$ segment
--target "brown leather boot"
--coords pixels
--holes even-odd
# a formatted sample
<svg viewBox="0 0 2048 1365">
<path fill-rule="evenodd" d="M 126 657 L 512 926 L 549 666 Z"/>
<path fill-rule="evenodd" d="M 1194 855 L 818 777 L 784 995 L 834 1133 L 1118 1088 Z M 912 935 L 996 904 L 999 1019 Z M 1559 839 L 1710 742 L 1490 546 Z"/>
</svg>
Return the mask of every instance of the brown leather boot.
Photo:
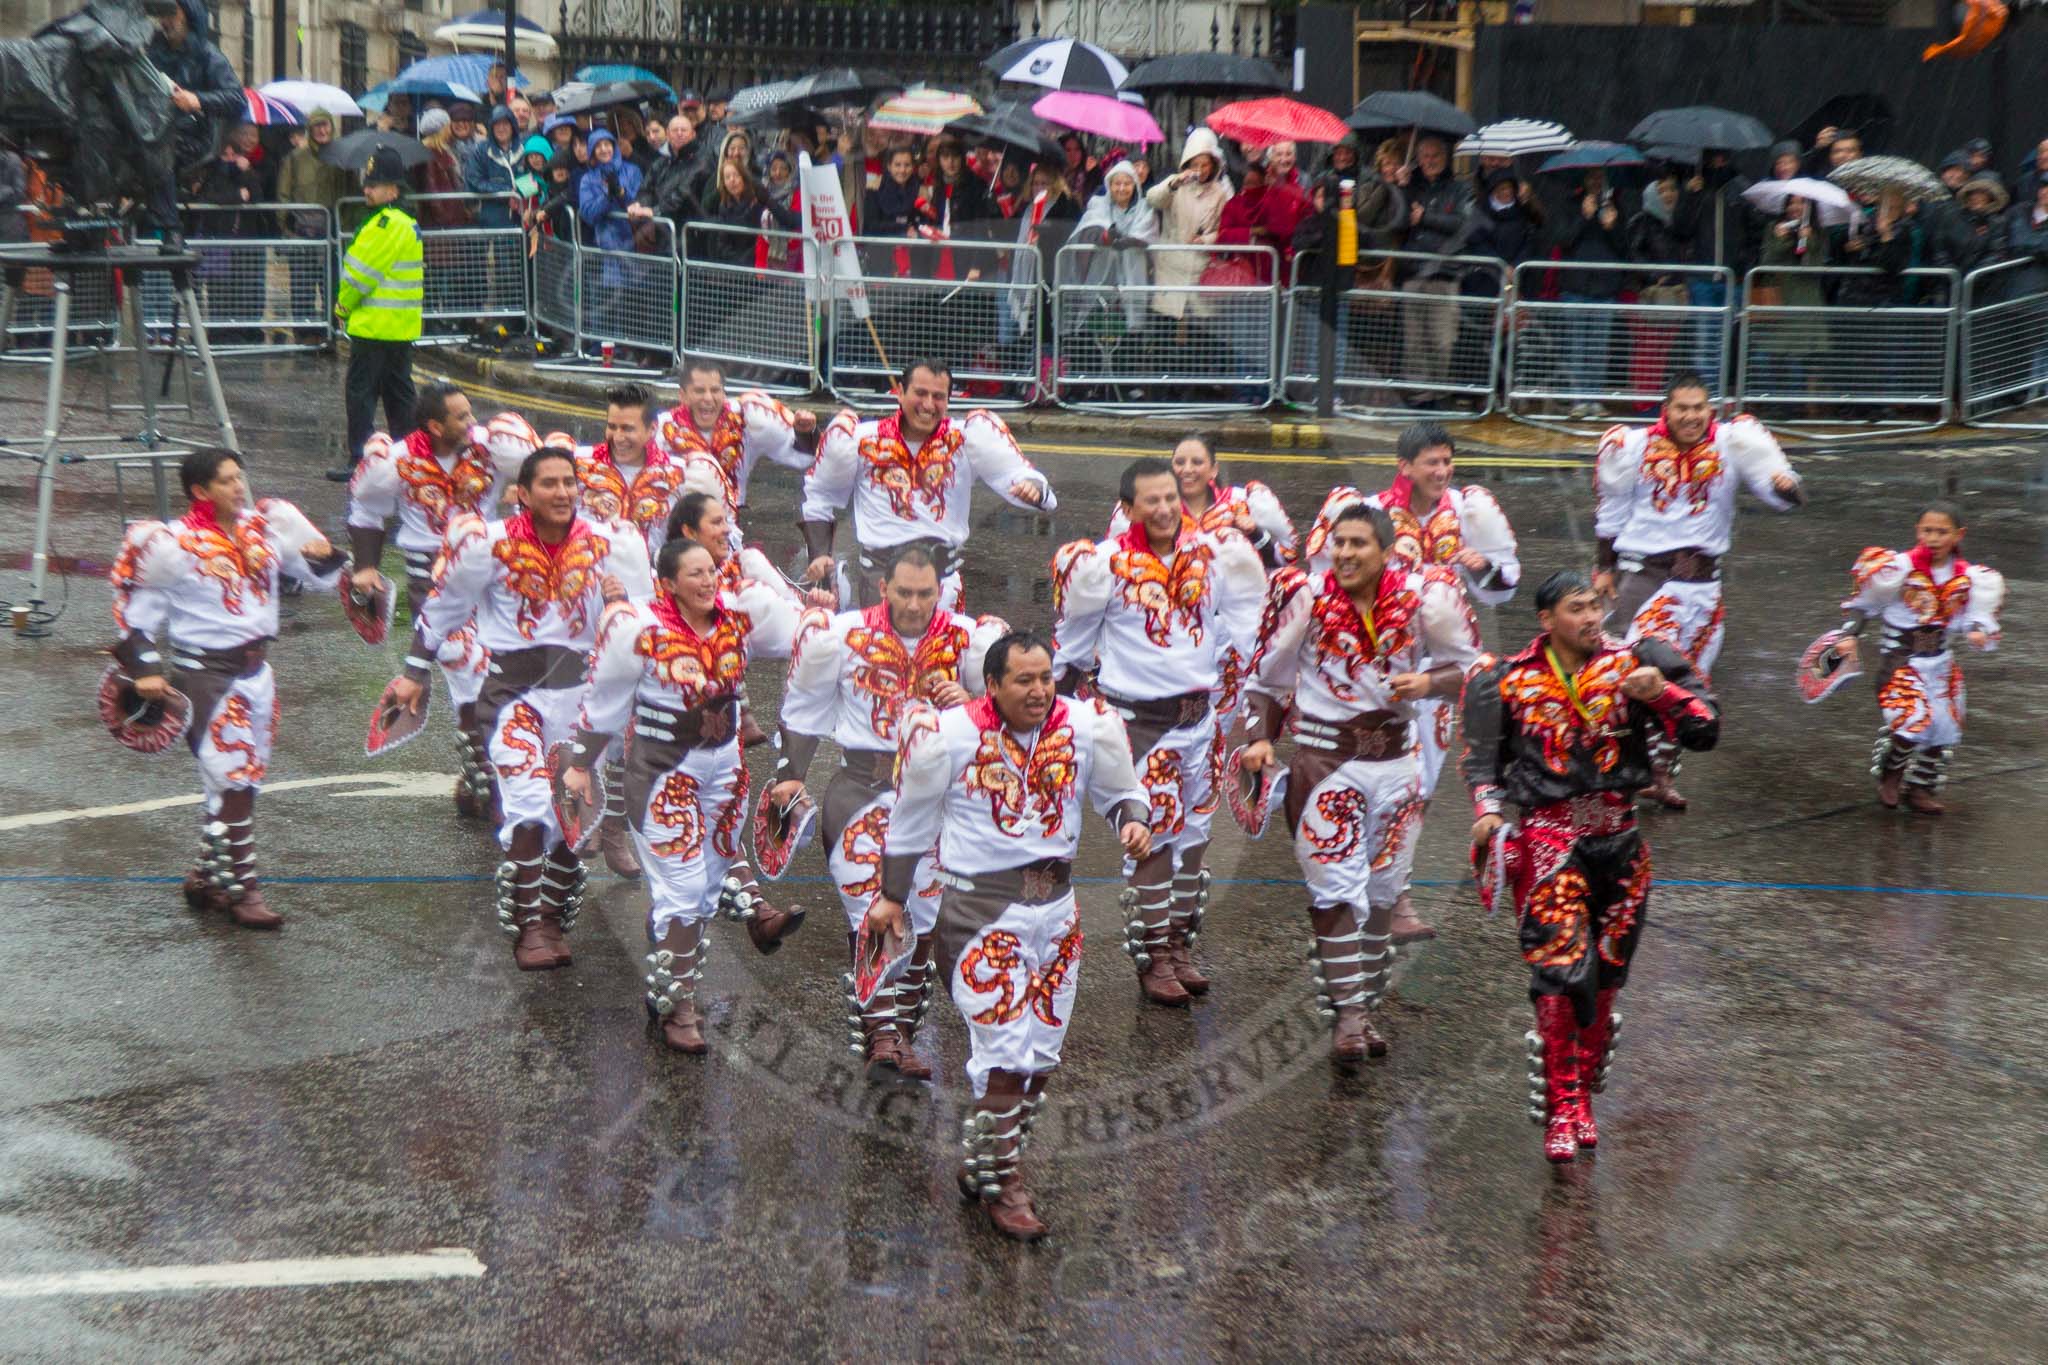
<svg viewBox="0 0 2048 1365">
<path fill-rule="evenodd" d="M 1903 768 L 1880 772 L 1877 783 L 1878 798 L 1881 805 L 1887 809 L 1895 809 L 1899 806 L 1904 778 Z"/>
<path fill-rule="evenodd" d="M 543 849 L 544 831 L 539 824 L 525 823 L 516 828 L 496 875 L 498 921 L 503 931 L 515 938 L 513 952 L 516 964 L 521 971 L 548 970 L 558 965 L 550 934 L 542 929 L 542 883 L 546 862 Z"/>
<path fill-rule="evenodd" d="M 1028 1113 L 1036 1106 L 1037 1094 L 1026 1096 L 1030 1077 L 1001 1069 L 990 1072 L 984 1095 L 978 1098 L 963 1124 L 963 1146 L 967 1156 L 957 1178 L 964 1198 L 979 1199 L 996 1229 L 1015 1240 L 1035 1241 L 1045 1236 L 1049 1228 L 1037 1215 L 1022 1180 L 1021 1163 Z"/>
<path fill-rule="evenodd" d="M 1689 799 L 1679 792 L 1667 777 L 1658 774 L 1649 785 L 1641 789 L 1639 795 L 1643 798 L 1657 803 L 1669 810 L 1683 813 L 1689 806 Z"/>
<path fill-rule="evenodd" d="M 1945 746 L 1914 747 L 1904 766 L 1904 803 L 1909 810 L 1917 814 L 1936 816 L 1945 813 L 1946 807 L 1938 798 L 1937 792 L 1945 777 L 1948 750 Z"/>
<path fill-rule="evenodd" d="M 488 814 L 490 791 L 491 769 L 486 742 L 477 723 L 475 702 L 458 706 L 456 745 L 460 767 L 454 789 L 454 802 L 459 814 L 466 818 L 483 818 Z"/>
<path fill-rule="evenodd" d="M 1141 994 L 1151 1003 L 1169 1006 L 1186 1006 L 1192 997 L 1179 980 L 1172 955 L 1170 931 L 1172 891 L 1171 877 L 1171 855 L 1169 851 L 1146 858 L 1130 875 L 1129 884 L 1119 897 L 1127 915 L 1125 946 L 1136 964 Z"/>
<path fill-rule="evenodd" d="M 630 833 L 625 802 L 625 775 L 622 763 L 607 763 L 604 769 L 605 813 L 599 825 L 598 836 L 600 848 L 605 864 L 614 875 L 629 881 L 638 881 L 643 874 Z"/>
<path fill-rule="evenodd" d="M 1907 787 L 1904 794 L 1904 804 L 1909 811 L 1918 814 L 1934 816 L 1945 814 L 1946 806 L 1934 793 L 1932 788 L 1916 787 Z"/>
<path fill-rule="evenodd" d="M 224 792 L 220 801 L 217 820 L 208 826 L 209 841 L 217 840 L 218 853 L 216 863 L 225 867 L 225 878 L 215 878 L 211 907 L 224 911 L 241 927 L 268 930 L 280 928 L 284 918 L 267 905 L 257 876 L 253 827 L 254 788 L 240 787 Z"/>
<path fill-rule="evenodd" d="M 1419 918 L 1413 906 L 1410 893 L 1404 889 L 1395 899 L 1391 908 L 1390 931 L 1393 943 L 1397 946 L 1412 942 L 1434 939 L 1438 931 Z"/>
<path fill-rule="evenodd" d="M 921 1081 L 931 1080 L 932 1067 L 912 1050 L 915 1033 L 924 1016 L 933 967 L 934 935 L 926 934 L 917 936 L 911 961 L 892 991 L 895 1031 L 900 1041 L 897 1068 L 905 1078 Z"/>
<path fill-rule="evenodd" d="M 540 889 L 540 939 L 554 955 L 554 966 L 570 966 L 572 957 L 567 937 L 580 915 L 586 892 L 587 872 L 579 856 L 561 842 L 549 851 L 543 870 Z"/>
<path fill-rule="evenodd" d="M 1685 811 L 1690 802 L 1674 786 L 1682 764 L 1683 751 L 1673 739 L 1654 727 L 1648 743 L 1652 781 L 1638 793 L 1642 798 L 1656 802 L 1668 810 Z"/>
<path fill-rule="evenodd" d="M 709 1048 L 702 1032 L 702 1018 L 696 1003 L 696 988 L 701 977 L 705 946 L 701 922 L 688 923 L 671 921 L 647 958 L 650 971 L 644 981 L 648 989 L 645 998 L 650 1015 L 661 1022 L 663 1042 L 669 1048 L 690 1055 L 703 1055 Z"/>
<path fill-rule="evenodd" d="M 733 863 L 722 883 L 719 905 L 727 917 L 744 923 L 750 940 L 760 953 L 768 955 L 778 951 L 783 941 L 801 927 L 807 912 L 783 910 L 772 903 L 764 896 L 749 864 L 743 861 Z"/>
<path fill-rule="evenodd" d="M 1386 1056 L 1387 1044 L 1373 1026 L 1368 1013 L 1384 989 L 1392 951 L 1390 934 L 1368 931 L 1351 905 L 1310 908 L 1314 937 L 1310 952 L 1319 1008 L 1332 1027 L 1331 1060 L 1339 1069 L 1352 1070 L 1367 1058 Z"/>
</svg>

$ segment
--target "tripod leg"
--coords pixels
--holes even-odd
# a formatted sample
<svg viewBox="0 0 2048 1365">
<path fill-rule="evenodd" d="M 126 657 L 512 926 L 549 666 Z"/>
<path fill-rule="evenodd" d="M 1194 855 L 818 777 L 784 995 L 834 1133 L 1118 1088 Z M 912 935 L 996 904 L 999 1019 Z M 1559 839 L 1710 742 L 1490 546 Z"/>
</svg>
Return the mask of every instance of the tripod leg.
<svg viewBox="0 0 2048 1365">
<path fill-rule="evenodd" d="M 149 381 L 148 362 L 150 354 L 141 305 L 140 288 L 141 276 L 130 277 L 123 271 L 118 276 L 123 311 L 132 334 L 136 350 L 137 375 L 144 420 L 138 443 L 152 448 L 161 443 L 162 437 L 159 429 L 155 396 Z"/>
<path fill-rule="evenodd" d="M 29 602 L 31 613 L 39 612 L 46 600 L 49 541 L 62 416 L 63 388 L 69 340 L 69 320 L 72 297 L 70 280 L 62 273 L 53 277 L 54 307 L 51 360 L 47 378 L 43 448 L 38 472 L 37 515 L 32 557 Z"/>
<path fill-rule="evenodd" d="M 199 359 L 209 398 L 218 422 L 222 445 L 231 450 L 240 451 L 239 443 L 233 426 L 208 339 L 203 315 L 199 312 L 192 284 L 188 276 L 178 281 L 180 303 L 188 319 L 192 338 Z"/>
</svg>

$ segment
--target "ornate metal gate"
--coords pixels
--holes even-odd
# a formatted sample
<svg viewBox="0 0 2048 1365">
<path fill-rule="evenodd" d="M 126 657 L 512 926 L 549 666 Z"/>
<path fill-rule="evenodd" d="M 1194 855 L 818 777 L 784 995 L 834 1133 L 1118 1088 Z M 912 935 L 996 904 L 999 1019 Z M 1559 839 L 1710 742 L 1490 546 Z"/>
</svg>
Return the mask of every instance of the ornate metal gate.
<svg viewBox="0 0 2048 1365">
<path fill-rule="evenodd" d="M 567 70 L 592 62 L 631 62 L 663 74 L 679 87 L 707 93 L 797 76 L 826 65 L 869 65 L 895 70 L 907 78 L 969 83 L 981 59 L 1018 36 L 1013 3 L 970 0 L 753 0 L 743 3 L 696 3 L 691 0 L 559 0 L 556 30 Z"/>
</svg>

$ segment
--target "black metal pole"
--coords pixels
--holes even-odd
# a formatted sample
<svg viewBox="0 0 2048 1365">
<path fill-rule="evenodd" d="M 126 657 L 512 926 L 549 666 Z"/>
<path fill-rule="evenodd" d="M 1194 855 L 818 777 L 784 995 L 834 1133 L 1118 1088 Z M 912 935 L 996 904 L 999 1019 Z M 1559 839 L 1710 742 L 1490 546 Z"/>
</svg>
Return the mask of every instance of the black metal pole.
<svg viewBox="0 0 2048 1365">
<path fill-rule="evenodd" d="M 1316 411 L 1320 419 L 1334 418 L 1337 322 L 1341 292 L 1339 285 L 1341 270 L 1336 266 L 1335 216 L 1333 211 L 1330 238 L 1326 250 L 1325 271 L 1319 305 L 1318 385 Z"/>
<path fill-rule="evenodd" d="M 518 15 L 518 0 L 504 0 L 504 62 L 506 70 L 506 100 L 509 104 L 513 77 L 517 70 L 516 43 L 516 27 Z"/>
</svg>

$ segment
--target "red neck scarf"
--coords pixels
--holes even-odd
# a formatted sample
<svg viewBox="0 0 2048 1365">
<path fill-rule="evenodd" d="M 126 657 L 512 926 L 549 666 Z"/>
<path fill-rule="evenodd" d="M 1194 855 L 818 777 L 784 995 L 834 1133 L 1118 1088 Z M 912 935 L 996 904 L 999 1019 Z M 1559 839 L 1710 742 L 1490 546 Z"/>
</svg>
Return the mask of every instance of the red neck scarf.
<svg viewBox="0 0 2048 1365">
<path fill-rule="evenodd" d="M 919 447 L 912 449 L 902 431 L 903 413 L 899 410 L 878 422 L 877 437 L 901 445 L 915 457 L 924 449 L 941 440 L 946 434 L 950 425 L 950 418 L 942 419 Z"/>
<path fill-rule="evenodd" d="M 657 443 L 651 437 L 646 444 L 643 454 L 642 464 L 643 468 L 650 468 L 667 462 L 667 458 Z M 592 448 L 591 458 L 595 461 L 618 469 L 617 462 L 612 453 L 609 442 L 603 442 Z"/>
<path fill-rule="evenodd" d="M 1928 547 L 1916 544 L 1907 556 L 1913 569 L 1932 580 L 1935 565 L 1932 551 Z M 1954 573 L 1959 575 L 1966 573 L 1969 566 L 1959 552 L 1953 555 L 1950 562 Z"/>
<path fill-rule="evenodd" d="M 573 517 L 568 531 L 560 541 L 551 544 L 541 539 L 533 523 L 530 511 L 523 509 L 505 520 L 506 535 L 511 538 L 529 542 L 541 548 L 552 560 L 560 555 L 562 549 L 575 539 L 589 533 L 589 526 L 578 517 Z"/>
<path fill-rule="evenodd" d="M 228 529 L 223 527 L 219 521 L 216 506 L 209 500 L 194 500 L 183 518 L 192 529 L 212 531 L 225 537 L 229 535 Z"/>
<path fill-rule="evenodd" d="M 985 695 L 967 702 L 965 709 L 970 719 L 980 731 L 984 732 L 1007 727 L 992 696 Z M 1066 717 L 1067 705 L 1064 699 L 1056 698 L 1038 730 L 1039 738 L 1062 727 Z"/>
<path fill-rule="evenodd" d="M 863 624 L 868 630 L 900 637 L 893 624 L 888 606 L 885 601 L 863 611 Z M 925 629 L 918 638 L 922 640 L 928 638 L 941 627 L 945 612 L 935 609 Z"/>
<path fill-rule="evenodd" d="M 1142 522 L 1133 520 L 1127 530 L 1118 540 L 1120 547 L 1130 553 L 1145 553 L 1161 559 L 1152 549 L 1148 530 Z M 1176 535 L 1173 551 L 1177 551 L 1193 525 L 1188 515 L 1184 512 L 1180 528 Z"/>
<path fill-rule="evenodd" d="M 1656 423 L 1650 428 L 1648 434 L 1649 440 L 1653 442 L 1661 438 L 1675 445 L 1675 441 L 1664 418 L 1660 416 Z M 1718 434 L 1718 423 L 1711 419 L 1701 440 L 1688 449 L 1695 449 L 1713 442 Z"/>
<path fill-rule="evenodd" d="M 699 640 L 703 638 L 684 616 L 670 589 L 659 585 L 649 603 L 650 608 L 662 625 L 693 640 Z M 722 607 L 715 599 L 711 611 L 711 628 L 715 631 L 724 614 Z"/>
</svg>

